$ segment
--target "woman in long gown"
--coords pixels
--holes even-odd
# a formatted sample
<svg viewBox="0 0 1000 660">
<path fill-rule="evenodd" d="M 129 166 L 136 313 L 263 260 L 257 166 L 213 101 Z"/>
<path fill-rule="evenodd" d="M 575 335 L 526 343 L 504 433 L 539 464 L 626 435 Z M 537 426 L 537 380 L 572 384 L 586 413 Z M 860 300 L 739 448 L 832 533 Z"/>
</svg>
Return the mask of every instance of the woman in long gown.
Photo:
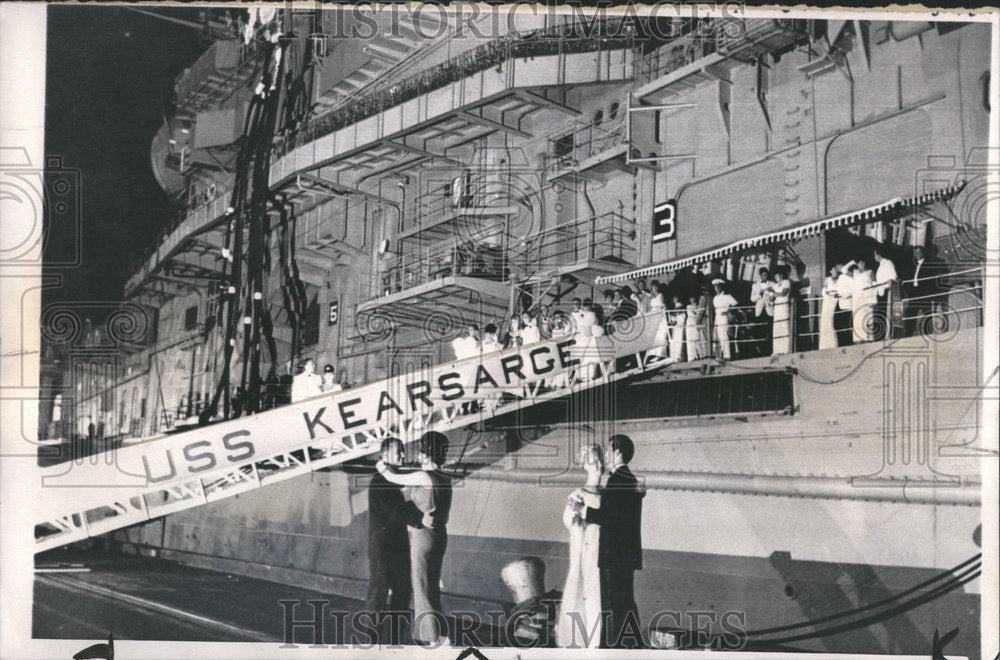
<svg viewBox="0 0 1000 660">
<path fill-rule="evenodd" d="M 586 507 L 600 508 L 600 482 L 604 469 L 601 448 L 595 445 L 581 448 L 581 465 L 586 471 L 586 484 L 571 493 L 563 513 L 563 522 L 569 532 L 569 565 L 561 604 L 558 611 L 555 629 L 557 646 L 564 648 L 599 648 L 602 636 L 600 571 L 598 567 L 598 555 L 600 531 L 599 525 L 587 522 L 575 513 L 571 505 L 572 501 L 582 501 Z"/>
<path fill-rule="evenodd" d="M 575 343 L 572 353 L 580 363 L 577 368 L 576 380 L 587 382 L 594 379 L 596 366 L 601 362 L 597 344 L 596 337 L 604 335 L 604 328 L 599 325 L 597 316 L 590 307 L 585 304 L 580 315 L 576 318 L 576 328 Z"/>
<path fill-rule="evenodd" d="M 489 323 L 484 327 L 482 340 L 480 346 L 481 353 L 485 355 L 503 350 L 498 335 L 498 329 L 495 323 Z"/>
<path fill-rule="evenodd" d="M 873 341 L 875 334 L 876 319 L 874 318 L 877 298 L 877 289 L 872 272 L 867 266 L 864 261 L 859 259 L 853 276 L 854 288 L 852 297 L 853 333 L 855 343 Z"/>
<path fill-rule="evenodd" d="M 450 478 L 440 471 L 447 452 L 447 437 L 434 431 L 424 434 L 420 441 L 420 470 L 407 473 L 401 472 L 379 460 L 375 468 L 389 481 L 405 487 L 407 497 L 423 515 L 420 527 L 407 526 L 410 548 L 411 577 L 413 596 L 414 619 L 413 638 L 420 644 L 435 645 L 446 641 L 441 596 L 441 584 L 443 560 L 448 544 L 447 526 L 452 502 L 452 488 Z"/>
<path fill-rule="evenodd" d="M 707 357 L 708 353 L 707 346 L 707 332 L 705 328 L 705 322 L 707 306 L 702 299 L 707 296 L 697 296 L 691 298 L 686 309 L 686 324 L 685 328 L 687 359 L 691 361 Z"/>
<path fill-rule="evenodd" d="M 521 345 L 525 346 L 536 343 L 541 341 L 541 334 L 537 318 L 532 316 L 531 312 L 525 311 L 521 316 L 520 337 Z M 526 399 L 531 398 L 531 386 L 526 382 L 521 389 L 522 398 Z M 544 386 L 544 380 L 538 383 L 538 387 Z"/>
<path fill-rule="evenodd" d="M 572 326 L 569 317 L 562 312 L 558 312 L 552 317 L 551 326 L 551 338 L 555 340 L 560 340 L 572 335 Z M 560 389 L 568 387 L 570 383 L 569 378 L 569 370 L 564 370 L 563 372 L 554 377 L 551 381 L 551 387 L 554 389 Z"/>
<path fill-rule="evenodd" d="M 820 316 L 818 349 L 836 348 L 838 344 L 834 318 L 838 303 L 837 290 L 837 283 L 840 276 L 840 266 L 834 265 L 830 270 L 830 274 L 825 280 L 822 295 L 822 303 Z"/>
<path fill-rule="evenodd" d="M 651 310 L 652 299 L 659 293 L 655 290 L 651 291 L 647 286 L 644 280 L 637 281 L 637 290 L 631 294 L 631 299 L 635 304 L 637 308 L 637 315 L 641 315 L 645 314 Z"/>
<path fill-rule="evenodd" d="M 686 324 L 686 299 L 675 294 L 672 298 L 672 308 L 667 314 L 668 321 L 670 328 L 670 337 L 669 360 L 671 363 L 680 361 L 684 359 L 684 351 Z"/>
<path fill-rule="evenodd" d="M 532 344 L 541 341 L 541 335 L 537 319 L 532 317 L 531 312 L 524 312 L 521 317 L 521 321 L 520 336 L 522 345 Z"/>
<path fill-rule="evenodd" d="M 647 362 L 654 362 L 666 358 L 669 338 L 669 325 L 666 312 L 666 299 L 663 285 L 659 285 L 657 290 L 649 300 L 650 322 L 656 322 L 653 320 L 659 318 L 659 321 L 653 343 L 654 347 L 647 353 Z M 660 316 L 653 316 L 654 312 Z"/>
<path fill-rule="evenodd" d="M 773 344 L 772 355 L 790 353 L 792 344 L 791 337 L 792 330 L 791 325 L 791 284 L 788 278 L 787 266 L 776 269 L 773 289 L 774 297 Z"/>
<path fill-rule="evenodd" d="M 505 348 L 513 348 L 521 345 L 521 335 L 520 316 L 515 313 L 510 319 L 507 337 L 505 344 Z"/>
</svg>

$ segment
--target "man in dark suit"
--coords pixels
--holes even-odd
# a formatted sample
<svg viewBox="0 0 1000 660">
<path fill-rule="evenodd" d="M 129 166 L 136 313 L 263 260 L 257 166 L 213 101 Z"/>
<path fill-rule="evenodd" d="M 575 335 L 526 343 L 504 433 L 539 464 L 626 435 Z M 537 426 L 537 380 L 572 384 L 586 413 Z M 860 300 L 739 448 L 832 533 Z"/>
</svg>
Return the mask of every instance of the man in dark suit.
<svg viewBox="0 0 1000 660">
<path fill-rule="evenodd" d="M 408 610 L 411 596 L 410 567 L 410 553 L 407 526 L 408 522 L 414 521 L 419 514 L 413 504 L 405 500 L 401 486 L 392 483 L 377 472 L 370 482 L 368 493 L 369 523 L 368 536 L 369 580 L 366 604 L 378 633 L 379 641 L 383 638 L 387 621 L 390 628 L 390 644 L 402 643 L 398 637 L 399 621 L 391 615 L 400 616 Z M 387 465 L 402 465 L 404 453 L 403 443 L 398 438 L 386 438 L 381 445 L 381 458 Z"/>
<path fill-rule="evenodd" d="M 903 295 L 905 303 L 903 312 L 906 316 L 905 329 L 907 335 L 911 336 L 917 333 L 930 333 L 929 318 L 945 302 L 943 294 L 944 288 L 942 279 L 947 273 L 946 265 L 929 258 L 926 249 L 919 244 L 913 247 L 913 265 L 902 283 Z"/>
<path fill-rule="evenodd" d="M 625 648 L 642 646 L 637 607 L 634 600 L 634 571 L 642 569 L 641 512 L 644 493 L 627 465 L 634 455 L 634 444 L 628 436 L 619 434 L 611 437 L 606 450 L 606 460 L 610 473 L 602 495 L 600 508 L 596 509 L 577 504 L 577 511 L 586 521 L 600 525 L 598 561 L 601 577 L 602 611 L 610 613 L 610 620 L 605 617 L 603 629 L 605 648 Z"/>
</svg>

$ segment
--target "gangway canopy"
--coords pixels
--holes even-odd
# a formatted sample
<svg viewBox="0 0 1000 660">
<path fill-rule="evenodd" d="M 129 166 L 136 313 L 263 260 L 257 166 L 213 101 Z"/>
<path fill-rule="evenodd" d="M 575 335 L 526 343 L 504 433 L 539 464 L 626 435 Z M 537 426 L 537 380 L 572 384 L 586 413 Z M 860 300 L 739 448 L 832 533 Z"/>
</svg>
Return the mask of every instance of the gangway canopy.
<svg viewBox="0 0 1000 660">
<path fill-rule="evenodd" d="M 597 279 L 598 284 L 620 283 L 675 272 L 691 266 L 712 261 L 772 244 L 798 240 L 823 233 L 832 229 L 894 219 L 913 212 L 914 208 L 949 199 L 959 193 L 967 185 L 964 181 L 935 191 L 906 198 L 893 198 L 876 205 L 846 213 L 794 225 L 775 231 L 717 246 L 702 252 L 677 258 L 653 265 Z"/>
</svg>

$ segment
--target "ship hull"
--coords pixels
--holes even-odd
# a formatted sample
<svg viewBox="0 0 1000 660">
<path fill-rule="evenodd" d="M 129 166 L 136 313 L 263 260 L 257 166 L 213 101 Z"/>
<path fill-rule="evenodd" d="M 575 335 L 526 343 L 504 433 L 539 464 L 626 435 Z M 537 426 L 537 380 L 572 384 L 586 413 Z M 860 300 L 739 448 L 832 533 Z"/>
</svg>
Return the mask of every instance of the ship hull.
<svg viewBox="0 0 1000 660">
<path fill-rule="evenodd" d="M 934 340 L 918 337 L 887 343 L 740 362 L 739 370 L 775 370 L 793 373 L 794 409 L 768 413 L 620 419 L 595 412 L 640 384 L 603 388 L 589 394 L 588 420 L 573 415 L 542 427 L 497 424 L 480 434 L 452 434 L 453 452 L 464 449 L 463 462 L 473 471 L 456 485 L 444 571 L 446 610 L 473 613 L 484 621 L 499 620 L 513 598 L 499 577 L 503 566 L 524 556 L 540 557 L 546 565 L 545 590 L 560 589 L 567 567 L 567 534 L 560 521 L 566 495 L 582 477 L 570 458 L 578 445 L 598 441 L 610 430 L 627 433 L 637 442 L 634 470 L 648 481 L 643 513 L 644 569 L 636 574 L 636 598 L 644 626 L 690 630 L 706 624 L 713 635 L 723 634 L 722 619 L 747 632 L 817 621 L 785 632 L 756 637 L 772 647 L 848 653 L 922 653 L 928 651 L 935 631 L 961 630 L 949 650 L 976 656 L 979 632 L 979 582 L 974 580 L 914 607 L 912 588 L 946 573 L 979 553 L 980 515 L 975 448 L 978 413 L 974 399 L 955 394 L 975 391 L 982 330 L 971 327 Z M 127 544 L 157 548 L 162 557 L 363 599 L 367 585 L 367 470 L 359 467 L 324 472 L 167 517 L 114 535 Z M 692 387 L 708 378 L 731 378 L 734 367 L 722 367 L 709 377 L 677 369 L 656 376 L 640 388 L 656 388 L 656 379 L 688 381 Z M 926 364 L 925 379 L 899 384 L 899 363 Z M 922 392 L 918 413 L 901 415 L 897 391 Z M 834 625 L 853 622 L 856 628 L 816 637 Z"/>
</svg>

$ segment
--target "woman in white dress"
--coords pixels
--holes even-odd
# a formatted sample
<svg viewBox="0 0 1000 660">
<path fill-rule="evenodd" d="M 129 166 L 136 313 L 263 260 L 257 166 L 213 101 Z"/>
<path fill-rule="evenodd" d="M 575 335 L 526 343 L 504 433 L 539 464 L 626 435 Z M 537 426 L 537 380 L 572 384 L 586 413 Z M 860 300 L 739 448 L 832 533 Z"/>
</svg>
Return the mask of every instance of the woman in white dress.
<svg viewBox="0 0 1000 660">
<path fill-rule="evenodd" d="M 857 263 L 857 269 L 853 274 L 853 280 L 854 286 L 852 298 L 853 308 L 853 335 L 855 343 L 874 341 L 876 323 L 874 316 L 878 294 L 872 271 L 868 268 L 864 260 L 859 259 Z"/>
<path fill-rule="evenodd" d="M 670 337 L 669 360 L 671 363 L 680 361 L 684 359 L 685 330 L 686 322 L 686 300 L 680 296 L 674 295 L 672 298 L 672 309 L 666 313 L 670 329 Z"/>
<path fill-rule="evenodd" d="M 572 323 L 568 316 L 561 312 L 556 312 L 551 319 L 551 338 L 554 340 L 561 340 L 572 335 Z M 551 387 L 554 389 L 561 389 L 569 386 L 569 370 L 565 370 L 556 376 L 551 380 Z"/>
<path fill-rule="evenodd" d="M 650 290 L 646 284 L 645 280 L 639 279 L 636 285 L 638 289 L 631 294 L 631 299 L 636 305 L 638 315 L 642 315 L 652 310 L 651 309 L 652 300 L 658 292 Z"/>
<path fill-rule="evenodd" d="M 530 312 L 526 311 L 521 314 L 520 333 L 520 345 L 525 346 L 536 343 L 541 341 L 541 335 L 537 320 Z M 522 398 L 531 398 L 531 385 L 525 383 L 522 387 Z M 543 379 L 537 385 L 540 389 L 545 383 Z"/>
<path fill-rule="evenodd" d="M 707 357 L 707 332 L 705 328 L 706 306 L 702 301 L 705 296 L 698 295 L 690 299 L 686 309 L 686 322 L 685 329 L 687 360 L 691 361 Z"/>
<path fill-rule="evenodd" d="M 582 312 L 576 319 L 576 329 L 575 344 L 572 353 L 581 362 L 577 368 L 576 380 L 587 381 L 593 380 L 595 373 L 595 367 L 600 361 L 600 357 L 595 336 L 604 335 L 604 330 L 598 323 L 597 317 L 588 301 L 584 305 Z"/>
<path fill-rule="evenodd" d="M 541 335 L 537 320 L 528 312 L 524 312 L 521 317 L 521 328 L 520 333 L 521 341 L 521 345 L 526 345 L 535 343 L 541 341 Z"/>
<path fill-rule="evenodd" d="M 482 340 L 480 347 L 481 353 L 486 354 L 497 352 L 503 350 L 498 337 L 498 329 L 495 323 L 489 323 L 484 327 Z"/>
<path fill-rule="evenodd" d="M 822 295 L 822 301 L 820 317 L 818 349 L 836 348 L 838 344 L 834 318 L 838 303 L 837 287 L 840 274 L 840 265 L 833 265 L 829 271 L 830 275 L 825 280 Z"/>
<path fill-rule="evenodd" d="M 510 320 L 508 334 L 506 342 L 506 348 L 513 348 L 521 345 L 521 337 L 520 318 L 517 314 L 513 314 Z"/>
<path fill-rule="evenodd" d="M 787 266 L 776 268 L 775 281 L 772 289 L 774 294 L 773 346 L 772 354 L 786 354 L 790 352 L 792 344 L 791 337 L 791 283 L 788 277 L 788 271 Z"/>
<path fill-rule="evenodd" d="M 601 503 L 600 482 L 604 469 L 601 448 L 596 445 L 581 447 L 580 462 L 586 473 L 585 485 L 570 494 L 563 512 L 563 522 L 569 533 L 569 566 L 562 599 L 557 616 L 555 630 L 557 646 L 564 648 L 599 648 L 602 636 L 601 588 L 598 561 L 600 526 L 587 522 L 574 512 L 572 502 L 581 500 L 586 507 L 599 508 Z"/>
<path fill-rule="evenodd" d="M 653 362 L 661 360 L 667 357 L 667 351 L 670 326 L 667 319 L 665 289 L 664 285 L 658 285 L 657 289 L 649 301 L 650 322 L 655 322 L 656 317 L 660 319 L 653 342 L 653 347 L 647 354 L 647 362 Z M 653 315 L 658 313 L 658 317 Z"/>
</svg>

